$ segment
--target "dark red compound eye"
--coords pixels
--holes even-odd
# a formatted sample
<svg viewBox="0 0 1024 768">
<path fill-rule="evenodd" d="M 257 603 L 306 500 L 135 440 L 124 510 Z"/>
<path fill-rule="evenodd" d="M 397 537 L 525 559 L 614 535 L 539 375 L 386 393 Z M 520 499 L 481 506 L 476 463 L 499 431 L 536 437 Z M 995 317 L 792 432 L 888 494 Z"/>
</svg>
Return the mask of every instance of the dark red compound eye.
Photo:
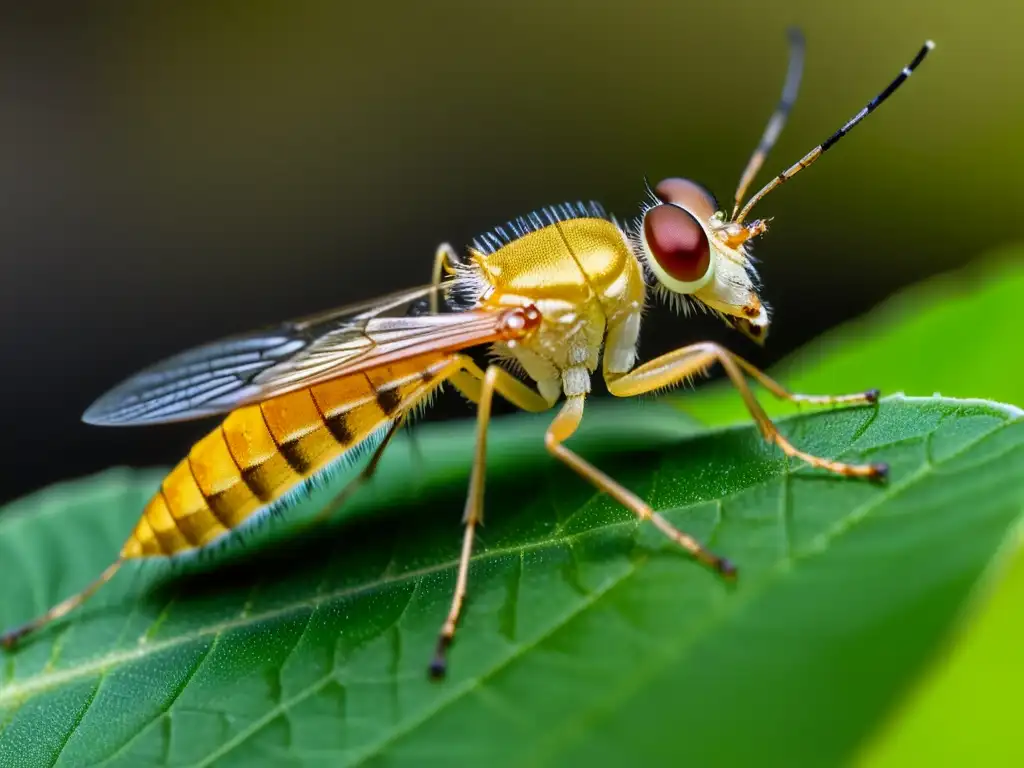
<svg viewBox="0 0 1024 768">
<path fill-rule="evenodd" d="M 687 211 L 675 205 L 662 204 L 648 210 L 644 216 L 643 225 L 646 242 L 650 254 L 671 279 L 690 284 L 700 280 L 707 274 L 710 263 L 710 247 L 707 236 L 698 221 Z"/>
</svg>

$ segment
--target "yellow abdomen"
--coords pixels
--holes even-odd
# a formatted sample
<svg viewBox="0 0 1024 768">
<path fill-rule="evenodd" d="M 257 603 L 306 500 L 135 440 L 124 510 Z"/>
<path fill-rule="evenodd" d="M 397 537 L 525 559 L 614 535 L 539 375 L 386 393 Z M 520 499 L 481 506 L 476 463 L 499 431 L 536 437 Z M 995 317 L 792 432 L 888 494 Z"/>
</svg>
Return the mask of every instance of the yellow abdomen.
<svg viewBox="0 0 1024 768">
<path fill-rule="evenodd" d="M 309 478 L 316 476 L 434 390 L 444 380 L 438 375 L 453 359 L 448 355 L 429 355 L 331 381 L 233 411 L 218 428 L 199 441 L 163 481 L 160 489 L 147 505 L 138 524 L 122 550 L 122 558 L 177 555 L 206 546 L 257 517 Z"/>
</svg>

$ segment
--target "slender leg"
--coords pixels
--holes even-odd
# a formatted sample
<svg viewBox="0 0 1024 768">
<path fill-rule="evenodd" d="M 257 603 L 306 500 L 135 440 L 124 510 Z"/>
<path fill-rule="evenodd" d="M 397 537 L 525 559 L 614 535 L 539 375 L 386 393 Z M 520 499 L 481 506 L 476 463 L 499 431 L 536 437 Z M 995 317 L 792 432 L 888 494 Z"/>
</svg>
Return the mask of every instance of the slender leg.
<svg viewBox="0 0 1024 768">
<path fill-rule="evenodd" d="M 553 403 L 544 399 L 539 393 L 505 370 L 496 366 L 490 366 L 497 371 L 495 389 L 503 398 L 519 409 L 534 413 L 549 411 Z M 464 356 L 459 359 L 459 369 L 450 376 L 449 380 L 463 395 L 473 402 L 479 404 L 481 399 L 485 380 L 485 373 L 471 358 Z"/>
<path fill-rule="evenodd" d="M 711 552 L 691 536 L 676 528 L 645 502 L 606 474 L 563 445 L 564 441 L 575 432 L 582 418 L 584 407 L 584 396 L 570 397 L 550 426 L 545 437 L 546 448 L 551 454 L 634 513 L 640 520 L 649 521 L 660 531 L 692 555 L 697 560 L 727 577 L 735 577 L 736 569 L 730 561 Z"/>
<path fill-rule="evenodd" d="M 546 400 L 502 368 L 492 364 L 479 378 L 480 369 L 467 357 L 459 361 L 461 377 L 457 374 L 452 377 L 453 383 L 471 399 L 477 402 L 477 439 L 463 519 L 465 528 L 454 593 L 448 615 L 440 631 L 434 657 L 429 666 L 429 674 L 435 679 L 443 678 L 447 669 L 446 653 L 453 640 L 467 591 L 468 573 L 476 527 L 482 523 L 486 460 L 486 442 L 494 392 L 520 407 L 532 411 L 545 410 L 550 407 Z"/>
<path fill-rule="evenodd" d="M 740 368 L 773 394 L 776 398 L 796 403 L 807 403 L 817 405 L 847 405 L 870 404 L 876 403 L 880 395 L 879 390 L 874 389 L 859 393 L 844 395 L 812 395 L 791 393 L 774 380 L 747 361 L 729 352 L 733 360 Z"/>
<path fill-rule="evenodd" d="M 443 243 L 436 249 L 432 273 L 432 284 L 435 289 L 439 287 L 443 278 L 445 271 L 451 269 L 451 265 L 458 261 L 458 256 L 454 248 L 448 243 Z M 432 314 L 438 313 L 438 291 L 434 290 L 430 295 L 430 310 Z"/>
<path fill-rule="evenodd" d="M 424 456 L 419 436 L 417 431 L 412 429 L 408 429 L 407 433 L 410 451 L 412 466 L 414 472 L 423 467 L 424 460 Z M 411 422 L 407 419 L 404 426 L 408 427 Z"/>
<path fill-rule="evenodd" d="M 310 525 L 318 524 L 344 505 L 361 486 L 373 476 L 376 471 L 384 451 L 401 426 L 407 421 L 409 410 L 431 390 L 415 393 L 408 403 L 402 403 L 402 416 L 394 422 L 362 472 L 343 487 L 330 503 L 310 521 Z M 452 363 L 440 372 L 435 381 L 440 382 L 447 379 L 469 399 L 476 404 L 480 402 L 485 373 L 470 357 L 461 355 L 454 358 Z M 499 394 L 518 408 L 532 412 L 548 410 L 551 406 L 536 391 L 503 369 L 495 367 L 498 382 L 495 387 Z"/>
<path fill-rule="evenodd" d="M 10 649 L 14 647 L 21 638 L 62 617 L 83 603 L 112 578 L 124 562 L 124 558 L 119 558 L 104 571 L 98 578 L 79 593 L 59 603 L 37 618 L 27 623 L 6 632 L 0 635 L 0 646 Z"/>
<path fill-rule="evenodd" d="M 748 373 L 778 397 L 796 402 L 808 402 L 818 404 L 876 403 L 879 394 L 877 390 L 851 395 L 829 397 L 791 394 L 752 365 L 720 346 L 710 342 L 703 342 L 678 349 L 657 358 L 625 374 L 605 373 L 609 391 L 614 395 L 624 397 L 638 395 L 672 385 L 705 371 L 716 362 L 721 365 L 740 394 L 767 442 L 775 444 L 788 456 L 800 459 L 812 466 L 845 476 L 875 479 L 884 478 L 888 471 L 887 465 L 880 463 L 853 465 L 813 456 L 796 448 L 780 433 L 755 398 L 743 374 Z"/>
</svg>

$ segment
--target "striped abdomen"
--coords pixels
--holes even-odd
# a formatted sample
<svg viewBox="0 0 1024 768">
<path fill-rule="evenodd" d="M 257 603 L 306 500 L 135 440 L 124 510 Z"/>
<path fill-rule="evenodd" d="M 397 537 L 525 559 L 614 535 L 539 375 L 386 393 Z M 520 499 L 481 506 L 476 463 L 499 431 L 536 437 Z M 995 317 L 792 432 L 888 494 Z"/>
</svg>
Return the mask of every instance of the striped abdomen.
<svg viewBox="0 0 1024 768">
<path fill-rule="evenodd" d="M 193 446 L 188 455 L 165 478 L 158 493 L 147 504 L 140 521 L 122 550 L 122 558 L 175 555 L 205 546 L 250 521 L 304 481 L 320 473 L 439 386 L 453 358 L 443 355 L 428 355 L 318 385 L 235 410 L 217 428 Z"/>
</svg>

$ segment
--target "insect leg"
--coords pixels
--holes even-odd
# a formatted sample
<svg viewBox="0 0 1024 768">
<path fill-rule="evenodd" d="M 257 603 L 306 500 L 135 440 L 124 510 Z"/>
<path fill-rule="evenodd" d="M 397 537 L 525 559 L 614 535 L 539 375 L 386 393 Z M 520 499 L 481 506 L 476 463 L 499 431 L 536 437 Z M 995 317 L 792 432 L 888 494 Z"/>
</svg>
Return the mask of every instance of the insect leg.
<svg viewBox="0 0 1024 768">
<path fill-rule="evenodd" d="M 98 578 L 79 593 L 59 603 L 51 608 L 45 613 L 33 620 L 0 635 L 0 646 L 7 648 L 13 648 L 19 640 L 25 636 L 62 617 L 82 604 L 113 577 L 124 562 L 124 558 L 119 558 L 104 571 Z"/>
<path fill-rule="evenodd" d="M 871 478 L 875 479 L 884 477 L 888 470 L 887 465 L 879 463 L 860 465 L 848 464 L 811 455 L 796 448 L 781 434 L 755 398 L 744 376 L 744 370 L 769 389 L 776 396 L 797 401 L 820 403 L 869 403 L 877 401 L 877 391 L 831 398 L 815 396 L 792 395 L 760 371 L 715 343 L 703 342 L 681 348 L 650 361 L 626 374 L 606 373 L 609 391 L 616 396 L 625 397 L 646 393 L 681 382 L 692 376 L 705 371 L 716 362 L 721 365 L 740 394 L 767 442 L 777 445 L 788 456 L 800 459 L 812 466 L 845 476 Z"/>
<path fill-rule="evenodd" d="M 576 430 L 582 418 L 584 407 L 584 396 L 577 396 L 568 399 L 546 432 L 545 445 L 549 452 L 599 489 L 609 495 L 636 515 L 640 520 L 649 521 L 661 532 L 688 552 L 696 559 L 725 576 L 734 576 L 737 570 L 730 561 L 713 553 L 691 536 L 679 530 L 641 499 L 609 476 L 588 462 L 563 444 Z"/>
<path fill-rule="evenodd" d="M 338 492 L 336 496 L 310 521 L 310 525 L 316 525 L 344 506 L 356 491 L 375 474 L 385 449 L 393 438 L 407 421 L 409 410 L 415 403 L 403 404 L 405 409 L 400 417 L 391 426 L 364 469 Z M 443 371 L 438 377 L 439 381 L 446 378 L 472 402 L 479 403 L 482 384 L 485 374 L 469 356 L 459 356 L 447 371 Z M 551 406 L 528 386 L 500 368 L 507 378 L 503 380 L 498 390 L 503 397 L 518 408 L 532 412 L 547 410 Z M 418 393 L 414 399 L 421 399 L 425 393 Z"/>
<path fill-rule="evenodd" d="M 879 390 L 874 389 L 863 392 L 845 395 L 812 395 L 792 393 L 766 374 L 747 361 L 734 354 L 729 353 L 735 363 L 745 372 L 773 394 L 776 398 L 796 403 L 807 403 L 817 405 L 854 405 L 873 404 L 877 402 L 880 395 Z"/>
<path fill-rule="evenodd" d="M 455 587 L 449 613 L 440 632 L 434 657 L 429 666 L 430 675 L 436 679 L 444 676 L 447 668 L 446 653 L 453 639 L 467 590 L 468 572 L 476 526 L 482 523 L 486 456 L 486 443 L 493 396 L 495 392 L 514 404 L 529 410 L 543 410 L 550 407 L 547 401 L 503 368 L 492 364 L 479 378 L 480 369 L 467 357 L 459 361 L 460 370 L 453 375 L 452 382 L 477 404 L 477 437 L 463 520 L 465 528 Z"/>
<path fill-rule="evenodd" d="M 498 368 L 500 372 L 496 390 L 503 398 L 519 409 L 534 413 L 542 412 L 550 409 L 552 405 L 537 392 L 529 386 L 504 369 Z M 462 394 L 474 403 L 480 403 L 486 373 L 468 356 L 462 356 L 459 361 L 459 370 L 452 374 L 449 380 Z"/>
<path fill-rule="evenodd" d="M 434 262 L 432 272 L 432 284 L 435 289 L 430 295 L 429 302 L 431 314 L 436 314 L 438 311 L 438 291 L 436 290 L 440 285 L 446 271 L 450 271 L 453 264 L 457 263 L 458 259 L 457 253 L 450 243 L 445 242 L 439 245 L 435 253 Z"/>
</svg>

